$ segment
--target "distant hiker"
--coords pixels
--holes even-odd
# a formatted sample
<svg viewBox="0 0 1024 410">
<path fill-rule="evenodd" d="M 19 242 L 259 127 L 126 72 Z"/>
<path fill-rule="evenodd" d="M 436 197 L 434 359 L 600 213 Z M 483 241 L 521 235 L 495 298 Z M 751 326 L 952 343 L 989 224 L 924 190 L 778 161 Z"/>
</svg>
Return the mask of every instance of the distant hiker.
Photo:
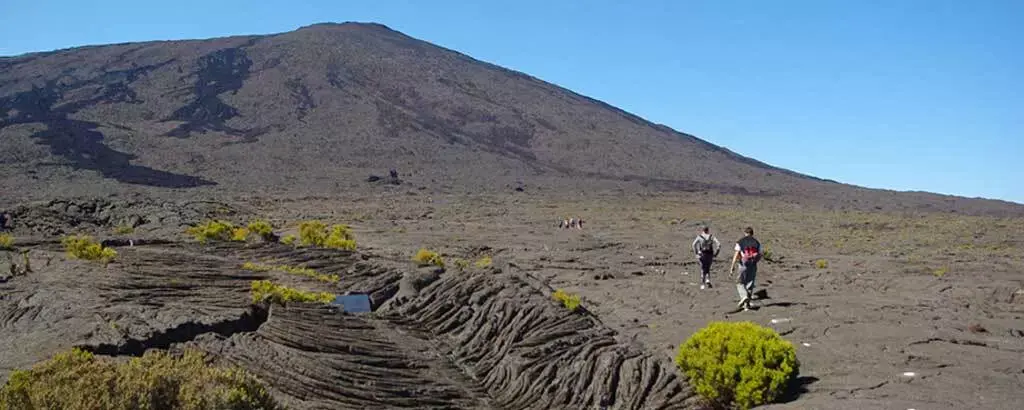
<svg viewBox="0 0 1024 410">
<path fill-rule="evenodd" d="M 762 255 L 762 248 L 760 243 L 753 235 L 753 230 L 750 226 L 744 229 L 745 236 L 736 242 L 734 256 L 730 265 L 730 275 L 734 272 L 737 261 L 740 262 L 737 278 L 737 288 L 740 299 L 739 306 L 745 310 L 749 310 L 751 306 L 751 301 L 757 270 L 757 264 L 760 260 Z"/>
<path fill-rule="evenodd" d="M 8 212 L 0 213 L 0 231 L 6 231 L 13 228 L 13 222 L 12 217 Z"/>
<path fill-rule="evenodd" d="M 718 256 L 720 249 L 720 243 L 714 236 L 709 233 L 709 227 L 704 226 L 692 244 L 692 250 L 700 262 L 701 268 L 701 289 L 709 288 L 712 286 L 710 278 L 710 269 L 714 258 Z"/>
<path fill-rule="evenodd" d="M 573 229 L 573 228 L 582 230 L 584 221 L 580 218 L 574 218 L 564 219 L 559 221 L 559 229 Z"/>
</svg>

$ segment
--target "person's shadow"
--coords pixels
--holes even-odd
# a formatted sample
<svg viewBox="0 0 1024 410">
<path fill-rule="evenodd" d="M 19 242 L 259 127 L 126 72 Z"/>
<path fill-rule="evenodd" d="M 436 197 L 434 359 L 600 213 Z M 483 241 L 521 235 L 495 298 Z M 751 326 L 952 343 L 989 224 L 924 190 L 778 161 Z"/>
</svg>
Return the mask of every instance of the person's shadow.
<svg viewBox="0 0 1024 410">
<path fill-rule="evenodd" d="M 801 376 L 796 378 L 787 386 L 787 390 L 775 401 L 778 403 L 789 403 L 798 399 L 800 395 L 810 392 L 807 387 L 808 386 L 820 380 L 819 378 L 811 376 Z"/>
<path fill-rule="evenodd" d="M 808 305 L 804 302 L 772 302 L 761 305 L 767 307 L 788 307 L 800 305 Z M 763 300 L 771 300 L 772 298 L 768 296 L 766 289 L 760 289 L 754 293 L 754 300 L 760 301 Z"/>
</svg>

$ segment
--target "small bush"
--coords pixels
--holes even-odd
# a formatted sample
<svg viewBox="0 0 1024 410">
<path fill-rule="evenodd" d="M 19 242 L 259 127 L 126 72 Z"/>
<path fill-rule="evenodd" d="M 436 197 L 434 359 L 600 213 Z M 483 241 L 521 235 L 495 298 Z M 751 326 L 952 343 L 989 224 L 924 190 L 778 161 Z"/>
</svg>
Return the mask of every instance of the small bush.
<svg viewBox="0 0 1024 410">
<path fill-rule="evenodd" d="M 278 285 L 266 280 L 259 280 L 251 282 L 251 295 L 253 303 L 259 303 L 266 302 L 275 304 L 284 305 L 290 302 L 311 303 L 322 303 L 326 304 L 331 302 L 337 297 L 333 294 L 325 292 L 306 292 L 280 285 Z"/>
<path fill-rule="evenodd" d="M 126 235 L 134 233 L 135 229 L 130 225 L 118 225 L 114 230 L 115 233 L 119 235 Z"/>
<path fill-rule="evenodd" d="M 254 271 L 264 271 L 277 270 L 314 279 L 319 281 L 331 283 L 337 283 L 340 279 L 339 275 L 329 274 L 324 274 L 312 269 L 305 267 L 297 267 L 285 265 L 278 265 L 274 266 L 249 262 L 243 264 L 242 269 Z"/>
<path fill-rule="evenodd" d="M 818 269 L 824 269 L 828 268 L 829 264 L 827 260 L 823 259 L 820 259 L 815 261 L 815 267 Z"/>
<path fill-rule="evenodd" d="M 713 406 L 722 408 L 734 405 L 742 410 L 772 402 L 780 396 L 800 370 L 793 345 L 771 329 L 749 322 L 732 323 L 728 322 L 713 322 L 694 334 L 680 346 L 674 362 L 688 377 L 697 392 Z"/>
<path fill-rule="evenodd" d="M 331 248 L 349 250 L 356 250 L 356 243 L 354 237 L 350 229 L 347 225 L 332 225 L 331 233 L 327 238 L 324 244 L 324 247 Z"/>
<path fill-rule="evenodd" d="M 292 235 L 286 235 L 281 239 L 281 243 L 285 244 L 286 245 L 293 245 L 297 239 L 296 236 Z"/>
<path fill-rule="evenodd" d="M 943 267 L 936 269 L 932 272 L 934 277 L 940 278 L 944 277 L 948 272 L 948 267 Z"/>
<path fill-rule="evenodd" d="M 263 240 L 267 242 L 272 242 L 275 238 L 273 231 L 273 227 L 267 220 L 258 219 L 250 222 L 247 227 L 249 231 L 258 236 Z"/>
<path fill-rule="evenodd" d="M 72 258 L 108 263 L 116 257 L 117 253 L 114 249 L 103 246 L 88 236 L 80 235 L 76 235 L 63 238 L 62 242 L 68 255 Z"/>
<path fill-rule="evenodd" d="M 242 265 L 242 269 L 252 271 L 261 272 L 273 270 L 273 267 L 269 265 L 259 264 L 251 262 L 246 262 Z"/>
<path fill-rule="evenodd" d="M 356 250 L 356 242 L 353 234 L 347 225 L 333 225 L 329 232 L 326 225 L 319 221 L 305 221 L 300 226 L 300 232 L 299 239 L 301 244 L 305 246 L 312 246 L 350 250 Z"/>
<path fill-rule="evenodd" d="M 250 231 L 245 227 L 240 227 L 232 229 L 232 241 L 243 242 L 247 241 Z"/>
<path fill-rule="evenodd" d="M 186 231 L 198 241 L 204 244 L 211 240 L 218 241 L 228 241 L 232 239 L 235 232 L 235 228 L 230 222 L 217 220 L 212 220 L 190 228 Z"/>
<path fill-rule="evenodd" d="M 415 262 L 420 266 L 428 266 L 433 265 L 441 267 L 445 266 L 444 260 L 437 252 L 431 251 L 425 248 L 422 248 L 414 255 L 413 260 Z"/>
<path fill-rule="evenodd" d="M 453 265 L 457 268 L 461 270 L 463 270 L 467 269 L 470 265 L 469 261 L 466 260 L 461 258 L 457 258 L 453 261 Z"/>
<path fill-rule="evenodd" d="M 475 267 L 480 269 L 484 269 L 492 266 L 493 262 L 491 257 L 485 255 L 476 261 L 474 264 Z"/>
<path fill-rule="evenodd" d="M 299 233 L 300 244 L 306 246 L 322 246 L 326 240 L 327 236 L 327 229 L 326 225 L 319 221 L 306 221 L 301 223 Z"/>
<path fill-rule="evenodd" d="M 779 255 L 772 250 L 767 244 L 764 247 L 763 259 L 768 262 L 773 263 L 778 263 L 782 262 L 786 257 Z"/>
<path fill-rule="evenodd" d="M 562 303 L 565 307 L 571 311 L 576 311 L 579 307 L 581 303 L 580 297 L 578 295 L 570 294 L 559 288 L 553 295 L 554 299 Z"/>
<path fill-rule="evenodd" d="M 110 359 L 100 359 L 85 351 L 72 349 L 35 366 L 30 370 L 16 370 L 11 373 L 8 382 L 0 391 L 0 410 L 62 409 L 69 410 L 107 409 L 112 410 L 202 409 L 265 410 L 282 408 L 256 379 L 240 369 L 210 366 L 202 353 L 189 349 L 179 358 L 161 351 L 149 351 L 142 356 L 120 363 Z"/>
<path fill-rule="evenodd" d="M 14 249 L 14 237 L 9 234 L 0 234 L 0 250 L 10 250 Z"/>
</svg>

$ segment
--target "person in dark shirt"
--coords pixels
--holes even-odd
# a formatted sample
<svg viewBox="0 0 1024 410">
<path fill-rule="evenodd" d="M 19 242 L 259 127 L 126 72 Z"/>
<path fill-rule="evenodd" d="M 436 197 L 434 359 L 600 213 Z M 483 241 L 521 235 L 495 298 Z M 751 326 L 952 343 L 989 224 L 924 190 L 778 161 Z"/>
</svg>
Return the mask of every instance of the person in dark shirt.
<svg viewBox="0 0 1024 410">
<path fill-rule="evenodd" d="M 738 261 L 739 263 L 739 272 L 737 276 L 737 288 L 740 299 L 739 306 L 745 310 L 749 310 L 751 306 L 751 300 L 757 272 L 757 263 L 761 260 L 762 251 L 761 244 L 753 235 L 753 230 L 750 226 L 744 229 L 745 236 L 736 242 L 734 256 L 730 268 L 730 274 L 734 273 Z"/>
</svg>

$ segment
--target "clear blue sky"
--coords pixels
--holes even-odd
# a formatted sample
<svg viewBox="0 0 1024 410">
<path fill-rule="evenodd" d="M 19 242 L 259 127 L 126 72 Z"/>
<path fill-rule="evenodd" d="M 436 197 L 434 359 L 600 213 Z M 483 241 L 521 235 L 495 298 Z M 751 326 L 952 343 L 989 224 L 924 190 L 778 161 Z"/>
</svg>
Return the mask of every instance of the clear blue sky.
<svg viewBox="0 0 1024 410">
<path fill-rule="evenodd" d="M 638 1 L 633 4 L 605 0 L 496 2 L 425 0 L 224 1 L 0 0 L 0 56 L 89 44 L 281 32 L 317 22 L 374 21 L 411 35 L 557 84 L 777 166 L 863 186 L 1024 201 L 1024 0 L 916 0 Z"/>
</svg>

